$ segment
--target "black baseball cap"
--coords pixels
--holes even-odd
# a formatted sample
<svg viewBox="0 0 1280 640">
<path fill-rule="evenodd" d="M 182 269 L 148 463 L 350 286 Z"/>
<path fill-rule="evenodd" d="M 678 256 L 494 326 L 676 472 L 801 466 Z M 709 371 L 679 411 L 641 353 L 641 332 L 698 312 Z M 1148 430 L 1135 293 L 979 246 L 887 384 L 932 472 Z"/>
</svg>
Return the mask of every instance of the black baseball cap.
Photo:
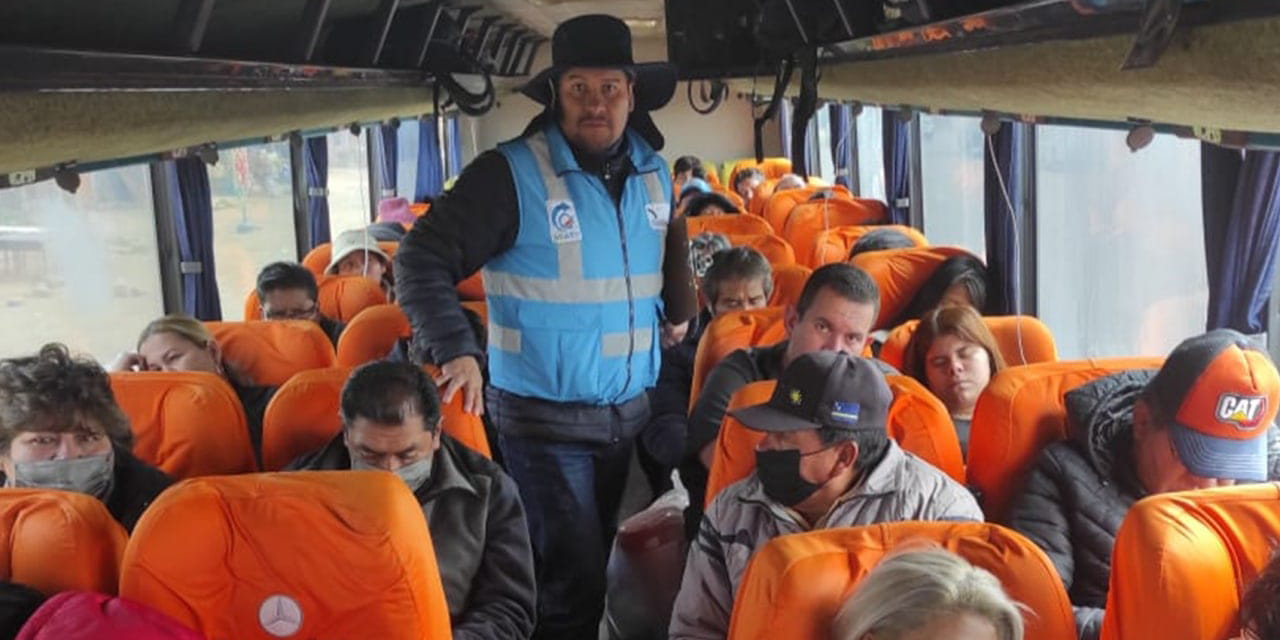
<svg viewBox="0 0 1280 640">
<path fill-rule="evenodd" d="M 885 430 L 888 410 L 893 398 L 883 374 L 870 360 L 834 351 L 820 351 L 799 356 L 786 368 L 768 402 L 732 411 L 731 415 L 748 428 L 760 431 L 780 432 L 816 429 L 867 430 Z"/>
</svg>

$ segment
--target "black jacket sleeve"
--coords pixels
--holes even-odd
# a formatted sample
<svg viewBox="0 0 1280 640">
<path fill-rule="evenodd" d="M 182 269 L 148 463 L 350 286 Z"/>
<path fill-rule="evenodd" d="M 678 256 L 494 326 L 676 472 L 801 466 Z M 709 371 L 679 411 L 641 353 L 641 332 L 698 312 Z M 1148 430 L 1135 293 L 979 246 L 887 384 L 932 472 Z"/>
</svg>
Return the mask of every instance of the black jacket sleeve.
<svg viewBox="0 0 1280 640">
<path fill-rule="evenodd" d="M 690 413 L 686 453 L 695 457 L 702 448 L 716 440 L 723 419 L 733 394 L 747 384 L 757 379 L 751 357 L 746 350 L 739 350 L 732 353 L 715 366 L 707 377 Z"/>
<path fill-rule="evenodd" d="M 475 577 L 465 610 L 453 623 L 453 637 L 457 640 L 502 640 L 531 637 L 536 619 L 536 592 L 532 550 L 525 516 L 515 483 L 503 473 L 495 476 L 485 529 L 486 535 L 484 556 Z"/>
<path fill-rule="evenodd" d="M 472 355 L 481 360 L 483 353 L 459 304 L 455 284 L 474 273 L 494 256 L 507 250 L 514 244 L 519 228 L 519 208 L 514 182 L 507 160 L 495 150 L 481 154 L 465 169 L 452 189 L 435 201 L 429 213 L 418 220 L 402 241 L 395 257 L 397 301 L 408 318 L 413 331 L 414 347 L 420 360 L 426 353 L 432 361 L 442 364 L 462 355 Z"/>
</svg>

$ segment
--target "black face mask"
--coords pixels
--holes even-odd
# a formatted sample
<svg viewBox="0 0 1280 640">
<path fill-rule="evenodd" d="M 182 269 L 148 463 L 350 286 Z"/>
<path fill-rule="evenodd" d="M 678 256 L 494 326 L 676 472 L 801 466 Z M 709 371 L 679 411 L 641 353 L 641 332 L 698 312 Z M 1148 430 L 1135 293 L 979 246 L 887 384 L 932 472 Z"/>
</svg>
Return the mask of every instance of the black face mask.
<svg viewBox="0 0 1280 640">
<path fill-rule="evenodd" d="M 798 449 L 785 449 L 781 450 L 756 450 L 756 472 L 762 484 L 765 494 L 773 500 L 787 507 L 792 507 L 802 502 L 814 494 L 822 486 L 806 480 L 801 476 L 799 466 L 802 455 Z"/>
</svg>

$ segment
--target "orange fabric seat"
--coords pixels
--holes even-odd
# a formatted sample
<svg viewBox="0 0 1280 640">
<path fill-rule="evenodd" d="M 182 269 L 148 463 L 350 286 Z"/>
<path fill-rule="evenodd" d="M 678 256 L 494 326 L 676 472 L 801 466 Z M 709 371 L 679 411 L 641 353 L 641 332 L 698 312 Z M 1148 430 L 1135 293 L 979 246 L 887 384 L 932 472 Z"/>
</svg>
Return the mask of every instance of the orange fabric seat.
<svg viewBox="0 0 1280 640">
<path fill-rule="evenodd" d="M 774 288 L 767 305 L 782 307 L 793 306 L 797 303 L 805 285 L 813 270 L 801 265 L 792 264 L 775 267 L 773 274 Z"/>
<path fill-rule="evenodd" d="M 885 556 L 902 549 L 918 548 L 923 540 L 952 552 L 995 575 L 1011 598 L 1027 606 L 1025 638 L 1037 640 L 1075 640 L 1076 632 L 1070 601 L 1052 564 L 1036 545 L 1014 531 L 989 523 L 898 522 L 859 527 L 828 529 L 774 538 L 757 551 L 744 572 L 735 600 L 727 638 L 731 640 L 773 640 L 782 636 L 790 640 L 828 640 L 833 617 L 856 586 Z"/>
<path fill-rule="evenodd" d="M 391 304 L 384 304 L 367 308 L 355 317 L 345 328 L 339 339 L 337 347 L 337 366 L 351 368 L 387 357 L 399 339 L 410 337 L 411 329 L 408 320 L 398 306 Z"/>
<path fill-rule="evenodd" d="M 770 157 L 758 162 L 753 158 L 743 159 L 734 163 L 729 174 L 730 180 L 727 186 L 732 187 L 733 180 L 739 171 L 749 168 L 756 168 L 760 170 L 766 179 L 776 179 L 792 171 L 792 163 L 790 159 L 785 157 Z"/>
<path fill-rule="evenodd" d="M 450 619 L 427 524 L 420 506 L 401 480 L 391 473 L 346 471 L 228 476 L 193 479 L 170 488 L 154 502 L 138 524 L 125 552 L 120 583 L 121 596 L 152 607 L 212 639 L 267 640 L 283 637 L 326 639 L 353 638 L 451 638 Z"/>
<path fill-rule="evenodd" d="M 1057 361 L 1056 345 L 1052 333 L 1045 324 L 1033 316 L 983 316 L 983 322 L 991 332 L 1006 363 L 1010 366 Z M 919 324 L 919 320 L 911 320 L 891 330 L 882 347 L 880 357 L 883 361 L 899 369 L 904 369 L 905 350 Z"/>
<path fill-rule="evenodd" d="M 387 303 L 386 296 L 379 285 L 361 276 L 324 276 L 319 278 L 319 284 L 317 294 L 317 305 L 321 314 L 329 318 L 345 323 L 352 319 L 361 311 L 368 307 Z M 255 289 L 246 294 L 244 305 L 244 320 L 250 321 L 262 320 L 261 303 Z"/>
<path fill-rule="evenodd" d="M 809 200 L 817 193 L 821 191 L 830 190 L 833 194 L 830 199 L 855 200 L 848 189 L 842 186 L 828 187 L 809 185 L 809 186 L 770 193 L 760 213 L 779 235 L 783 234 L 786 221 L 794 207 Z"/>
<path fill-rule="evenodd" d="M 726 356 L 739 349 L 754 346 L 775 344 L 785 339 L 787 334 L 784 324 L 784 307 L 766 307 L 758 310 L 731 312 L 717 316 L 709 323 L 700 340 L 695 355 L 690 397 L 690 408 L 696 403 L 701 387 L 713 368 Z"/>
<path fill-rule="evenodd" d="M 884 211 L 864 204 L 869 201 L 858 201 L 840 198 L 830 198 L 819 201 L 805 202 L 794 206 L 784 222 L 781 236 L 790 244 L 799 256 L 813 255 L 818 235 L 832 227 L 873 224 L 884 221 Z"/>
<path fill-rule="evenodd" d="M 945 406 L 914 379 L 898 375 L 890 375 L 885 377 L 895 398 L 888 409 L 887 432 L 904 449 L 938 468 L 958 482 L 964 483 L 964 465 L 957 435 Z M 765 380 L 748 384 L 733 395 L 718 434 L 708 478 L 705 504 L 709 505 L 716 495 L 727 486 L 747 477 L 755 468 L 755 448 L 764 437 L 763 433 L 748 428 L 727 412 L 768 401 L 776 386 L 776 380 Z"/>
<path fill-rule="evenodd" d="M 714 214 L 684 218 L 689 238 L 704 232 L 711 232 L 729 235 L 773 234 L 773 229 L 764 219 L 756 216 L 740 214 Z"/>
<path fill-rule="evenodd" d="M 110 374 L 112 390 L 118 404 L 129 419 L 135 440 L 132 452 L 140 459 L 179 479 L 199 476 L 247 473 L 257 469 L 244 411 L 238 398 L 227 382 L 215 374 L 199 372 L 118 372 Z"/>
<path fill-rule="evenodd" d="M 455 286 L 461 300 L 470 301 L 484 300 L 485 294 L 483 279 L 481 271 L 477 271 L 461 281 Z"/>
<path fill-rule="evenodd" d="M 465 301 L 461 303 L 461 307 L 477 314 L 480 318 L 483 326 L 488 327 L 488 320 L 487 303 L 483 300 L 479 300 L 477 301 Z"/>
<path fill-rule="evenodd" d="M 1269 483 L 1152 496 L 1136 503 L 1126 515 L 1115 540 L 1106 612 L 1100 636 L 1101 640 L 1226 640 L 1238 634 L 1240 598 L 1272 556 L 1280 531 L 1280 485 Z"/>
<path fill-rule="evenodd" d="M 117 592 L 119 571 L 128 536 L 122 526 L 115 521 L 102 502 L 89 495 L 73 492 L 38 489 L 2 488 L 0 492 L 0 531 L 4 532 L 4 545 L 0 562 L 0 579 L 29 586 L 49 596 L 64 591 L 82 590 L 113 594 Z"/>
<path fill-rule="evenodd" d="M 750 247 L 761 253 L 773 268 L 797 264 L 793 248 L 779 237 L 771 233 L 766 234 L 727 234 L 732 246 L 745 246 Z"/>
<path fill-rule="evenodd" d="M 897 231 L 907 236 L 918 247 L 926 247 L 929 243 L 922 233 L 912 227 L 901 225 L 863 225 L 849 226 L 835 226 L 818 232 L 808 253 L 797 256 L 798 260 L 815 269 L 826 264 L 847 261 L 854 245 L 865 235 L 871 231 L 885 229 Z"/>
<path fill-rule="evenodd" d="M 346 366 L 302 372 L 291 379 L 277 391 L 266 409 L 263 430 L 263 468 L 270 471 L 281 469 L 298 457 L 325 446 L 342 428 L 339 411 L 341 391 L 351 372 Z M 443 431 L 472 449 L 488 457 L 491 452 L 480 416 L 467 413 L 462 409 L 462 394 L 457 394 L 450 403 L 442 404 L 442 426 Z"/>
<path fill-rule="evenodd" d="M 308 321 L 250 321 L 246 322 L 208 322 L 204 323 L 220 347 L 225 358 L 249 377 L 253 385 L 278 386 L 300 371 L 334 366 L 337 360 L 332 344 L 320 326 Z"/>
<path fill-rule="evenodd" d="M 1047 444 L 1067 438 L 1064 393 L 1100 377 L 1128 369 L 1151 369 L 1160 367 L 1162 358 L 1116 358 L 1108 359 L 1052 362 L 1010 367 L 995 374 L 979 398 L 973 415 L 967 464 L 968 485 L 977 491 L 979 501 L 989 521 L 1003 521 L 1010 502 L 1039 453 Z"/>
<path fill-rule="evenodd" d="M 920 247 L 866 252 L 855 256 L 849 262 L 867 272 L 877 284 L 881 298 L 880 311 L 873 329 L 887 328 L 907 307 L 917 292 L 941 263 L 951 256 L 970 253 L 960 247 Z"/>
<path fill-rule="evenodd" d="M 323 243 L 315 247 L 304 256 L 301 264 L 317 276 L 317 281 L 325 276 L 325 270 L 331 260 L 332 248 L 330 243 Z M 382 241 L 377 244 L 392 260 L 398 248 L 399 242 Z"/>
</svg>

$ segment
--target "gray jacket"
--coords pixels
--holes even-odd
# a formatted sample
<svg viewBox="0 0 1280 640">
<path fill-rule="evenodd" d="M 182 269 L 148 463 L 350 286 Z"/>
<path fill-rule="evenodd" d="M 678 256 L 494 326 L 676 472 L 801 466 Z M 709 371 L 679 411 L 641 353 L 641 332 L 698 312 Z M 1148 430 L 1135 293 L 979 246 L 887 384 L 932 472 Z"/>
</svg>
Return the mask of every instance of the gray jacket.
<svg viewBox="0 0 1280 640">
<path fill-rule="evenodd" d="M 670 640 L 724 639 L 727 634 L 734 596 L 753 552 L 774 537 L 809 530 L 790 510 L 767 498 L 755 473 L 720 492 L 708 509 L 690 551 L 670 628 Z M 974 497 L 962 486 L 931 465 L 902 450 L 891 440 L 886 454 L 859 485 L 838 501 L 824 521 L 817 523 L 815 529 L 855 526 L 906 520 L 950 520 L 983 521 L 983 515 Z"/>
</svg>

